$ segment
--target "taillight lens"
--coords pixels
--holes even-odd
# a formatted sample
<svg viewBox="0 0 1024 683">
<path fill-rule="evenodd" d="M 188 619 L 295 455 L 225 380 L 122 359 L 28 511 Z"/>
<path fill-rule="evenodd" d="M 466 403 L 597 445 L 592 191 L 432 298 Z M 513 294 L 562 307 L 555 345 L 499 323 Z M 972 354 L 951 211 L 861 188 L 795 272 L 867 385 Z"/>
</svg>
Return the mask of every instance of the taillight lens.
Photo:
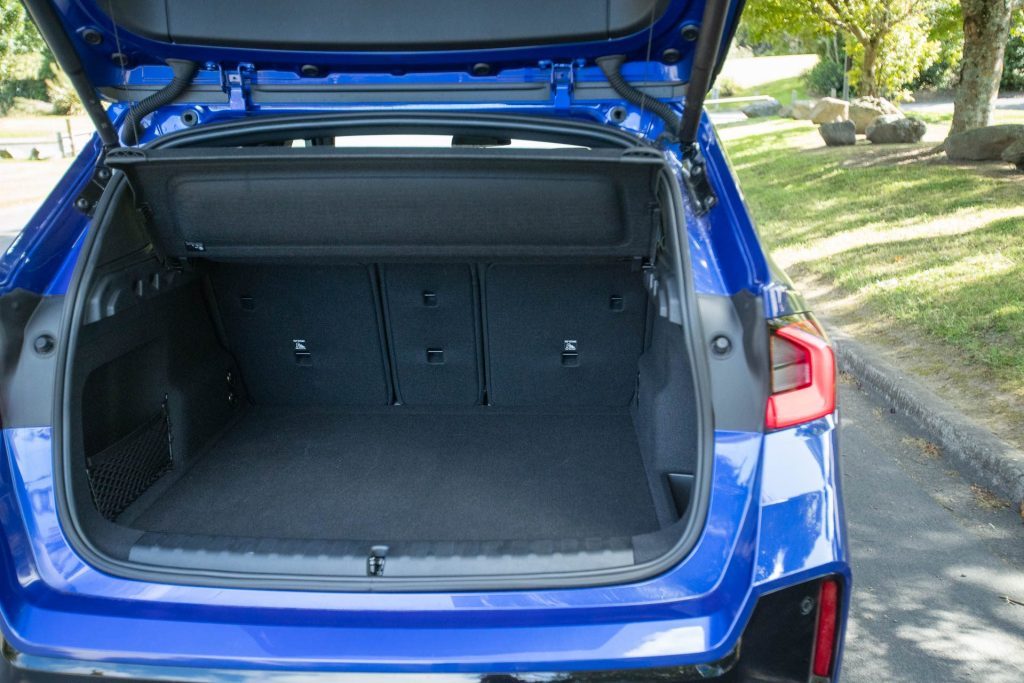
<svg viewBox="0 0 1024 683">
<path fill-rule="evenodd" d="M 771 429 L 780 429 L 813 420 L 832 413 L 835 409 L 836 397 L 836 378 L 835 357 L 824 333 L 812 318 L 805 318 L 785 323 L 773 328 L 771 336 L 772 390 L 768 400 L 766 415 L 766 428 Z"/>
<path fill-rule="evenodd" d="M 834 579 L 825 579 L 820 586 L 818 620 L 816 629 L 812 667 L 813 675 L 820 677 L 826 677 L 831 676 L 837 635 L 839 603 L 839 589 L 838 582 Z"/>
</svg>

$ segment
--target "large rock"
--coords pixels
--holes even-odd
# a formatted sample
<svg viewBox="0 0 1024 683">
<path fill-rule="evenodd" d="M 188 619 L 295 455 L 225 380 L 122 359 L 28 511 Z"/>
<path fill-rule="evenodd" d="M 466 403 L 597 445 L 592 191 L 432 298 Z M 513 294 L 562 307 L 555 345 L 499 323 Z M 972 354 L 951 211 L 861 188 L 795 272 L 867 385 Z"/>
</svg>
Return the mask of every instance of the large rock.
<svg viewBox="0 0 1024 683">
<path fill-rule="evenodd" d="M 1024 171 L 1024 138 L 1021 138 L 1007 147 L 1001 154 L 1002 160 L 1015 165 L 1019 169 Z"/>
<path fill-rule="evenodd" d="M 860 97 L 851 101 L 849 105 L 849 119 L 855 123 L 858 134 L 864 134 L 878 116 L 903 114 L 899 109 L 885 98 L 875 97 Z"/>
<path fill-rule="evenodd" d="M 820 124 L 819 131 L 827 146 L 839 146 L 854 145 L 856 142 L 856 132 L 854 122 L 848 120 L 837 122 Z"/>
<path fill-rule="evenodd" d="M 814 103 L 808 100 L 798 100 L 793 103 L 791 107 L 790 117 L 797 120 L 811 120 Z"/>
<path fill-rule="evenodd" d="M 878 144 L 911 143 L 919 142 L 925 134 L 927 127 L 923 121 L 914 117 L 905 117 L 901 113 L 878 116 L 866 129 L 867 138 L 873 143 Z"/>
<path fill-rule="evenodd" d="M 951 135 L 947 138 L 944 144 L 947 157 L 952 160 L 980 161 L 991 160 L 1000 160 L 1003 152 L 1013 144 L 1024 137 L 1024 124 L 1004 124 L 974 129 Z"/>
<path fill-rule="evenodd" d="M 741 111 L 749 118 L 758 118 L 778 115 L 782 107 L 781 103 L 776 98 L 752 103 Z"/>
<path fill-rule="evenodd" d="M 843 100 L 829 97 L 825 97 L 817 101 L 811 112 L 811 121 L 816 124 L 832 123 L 847 120 L 849 117 L 849 103 Z"/>
</svg>

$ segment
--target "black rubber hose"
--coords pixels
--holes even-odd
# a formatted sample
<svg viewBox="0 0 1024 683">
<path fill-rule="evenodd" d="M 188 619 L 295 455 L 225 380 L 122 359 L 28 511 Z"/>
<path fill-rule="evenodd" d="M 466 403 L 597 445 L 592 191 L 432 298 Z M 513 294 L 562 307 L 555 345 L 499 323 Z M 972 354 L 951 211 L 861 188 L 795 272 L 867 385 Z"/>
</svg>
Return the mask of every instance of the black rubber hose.
<svg viewBox="0 0 1024 683">
<path fill-rule="evenodd" d="M 184 60 L 169 59 L 166 63 L 172 68 L 174 75 L 170 83 L 157 92 L 131 106 L 124 122 L 124 137 L 126 144 L 133 145 L 138 143 L 140 122 L 145 116 L 161 107 L 171 103 L 188 87 L 198 70 L 198 63 Z"/>
<path fill-rule="evenodd" d="M 606 77 L 613 90 L 625 100 L 637 106 L 650 111 L 665 121 L 667 131 L 673 138 L 677 138 L 681 119 L 669 105 L 641 91 L 627 82 L 621 74 L 621 68 L 626 59 L 625 55 L 611 55 L 595 59 L 597 64 Z"/>
</svg>

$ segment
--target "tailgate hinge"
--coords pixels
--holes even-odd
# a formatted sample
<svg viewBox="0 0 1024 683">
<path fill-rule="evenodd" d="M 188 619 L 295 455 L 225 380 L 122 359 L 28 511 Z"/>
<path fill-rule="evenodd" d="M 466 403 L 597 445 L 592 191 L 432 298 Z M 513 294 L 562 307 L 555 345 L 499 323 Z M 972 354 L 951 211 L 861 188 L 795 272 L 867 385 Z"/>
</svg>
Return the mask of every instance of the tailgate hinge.
<svg viewBox="0 0 1024 683">
<path fill-rule="evenodd" d="M 251 84 L 255 71 L 255 65 L 247 63 L 239 63 L 237 70 L 224 73 L 224 82 L 223 86 L 229 97 L 230 109 L 236 111 L 245 111 L 252 108 L 251 93 Z"/>
<path fill-rule="evenodd" d="M 717 199 L 707 174 L 706 163 L 697 144 L 693 143 L 682 150 L 682 173 L 684 184 L 694 212 L 697 216 L 701 216 L 709 212 L 717 203 Z"/>
<path fill-rule="evenodd" d="M 581 65 L 581 59 L 571 62 L 559 63 L 546 60 L 539 63 L 540 68 L 550 70 L 549 80 L 554 108 L 561 110 L 568 110 L 571 104 L 575 82 L 575 71 Z"/>
<path fill-rule="evenodd" d="M 94 213 L 97 205 L 112 175 L 111 169 L 104 164 L 104 154 L 98 161 L 88 182 L 73 202 L 75 207 L 79 212 L 91 217 Z"/>
</svg>

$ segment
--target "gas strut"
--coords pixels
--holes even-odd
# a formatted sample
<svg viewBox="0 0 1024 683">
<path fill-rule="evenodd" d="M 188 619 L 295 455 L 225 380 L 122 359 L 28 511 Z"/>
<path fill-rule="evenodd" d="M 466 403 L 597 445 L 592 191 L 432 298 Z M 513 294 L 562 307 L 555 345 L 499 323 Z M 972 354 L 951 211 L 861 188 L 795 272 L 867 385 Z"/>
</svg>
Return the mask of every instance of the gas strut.
<svg viewBox="0 0 1024 683">
<path fill-rule="evenodd" d="M 704 215 L 717 204 L 717 198 L 707 175 L 706 164 L 697 141 L 697 134 L 705 100 L 715 74 L 715 69 L 719 57 L 722 39 L 729 6 L 729 0 L 707 0 L 694 54 L 679 133 L 679 137 L 682 154 L 682 172 L 684 183 L 693 211 L 698 215 Z"/>
<path fill-rule="evenodd" d="M 105 149 L 119 146 L 117 133 L 101 104 L 86 73 L 83 65 L 49 0 L 24 0 L 24 4 L 43 37 L 50 46 L 59 65 L 68 76 L 85 109 L 96 129 Z M 197 63 L 181 60 L 166 60 L 175 73 L 172 81 L 162 89 L 132 106 L 125 120 L 125 138 L 129 145 L 138 141 L 138 125 L 144 116 L 177 98 L 190 83 L 198 68 Z"/>
<path fill-rule="evenodd" d="M 52 50 L 57 62 L 69 78 L 95 128 L 104 148 L 115 147 L 119 145 L 117 134 L 98 98 L 86 74 L 83 66 L 61 23 L 48 0 L 24 0 L 25 6 L 41 34 Z"/>
<path fill-rule="evenodd" d="M 693 210 L 698 216 L 706 213 L 718 202 L 706 173 L 705 162 L 696 141 L 698 129 L 705 99 L 715 73 L 730 2 L 726 0 L 707 0 L 694 53 L 682 117 L 678 116 L 671 106 L 648 95 L 626 81 L 621 74 L 621 67 L 625 60 L 625 55 L 615 55 L 598 58 L 596 62 L 617 94 L 630 103 L 649 110 L 665 122 L 667 135 L 680 143 L 682 154 L 682 173 Z"/>
<path fill-rule="evenodd" d="M 685 146 L 694 145 L 705 99 L 713 78 L 720 50 L 722 37 L 729 6 L 729 0 L 707 0 L 697 42 L 695 46 L 694 58 L 687 87 L 684 109 L 679 134 L 680 142 Z"/>
</svg>

